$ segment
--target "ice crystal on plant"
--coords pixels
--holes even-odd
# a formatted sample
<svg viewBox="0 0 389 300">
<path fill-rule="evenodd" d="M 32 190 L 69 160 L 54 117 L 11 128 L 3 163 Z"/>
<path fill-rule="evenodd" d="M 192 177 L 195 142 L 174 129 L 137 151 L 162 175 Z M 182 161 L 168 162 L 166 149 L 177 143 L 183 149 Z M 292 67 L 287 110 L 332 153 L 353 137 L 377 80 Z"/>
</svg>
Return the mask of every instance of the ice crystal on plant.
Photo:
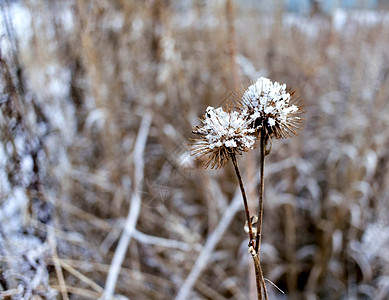
<svg viewBox="0 0 389 300">
<path fill-rule="evenodd" d="M 208 107 L 202 121 L 203 125 L 201 126 L 196 126 L 192 133 L 199 135 L 201 138 L 195 139 L 196 143 L 193 148 L 193 152 L 205 167 L 218 168 L 224 166 L 230 155 L 239 154 L 254 148 L 256 138 L 253 134 L 255 129 L 249 127 L 249 123 L 239 112 L 233 111 L 226 112 L 221 108 Z"/>
<path fill-rule="evenodd" d="M 287 89 L 286 84 L 281 84 L 277 82 L 272 82 L 269 78 L 260 77 L 256 82 L 248 87 L 242 95 L 238 95 L 239 108 L 246 119 L 257 132 L 262 132 L 269 137 L 284 138 L 293 133 L 295 134 L 301 123 L 300 115 L 302 108 L 293 96 L 295 92 Z"/>
</svg>

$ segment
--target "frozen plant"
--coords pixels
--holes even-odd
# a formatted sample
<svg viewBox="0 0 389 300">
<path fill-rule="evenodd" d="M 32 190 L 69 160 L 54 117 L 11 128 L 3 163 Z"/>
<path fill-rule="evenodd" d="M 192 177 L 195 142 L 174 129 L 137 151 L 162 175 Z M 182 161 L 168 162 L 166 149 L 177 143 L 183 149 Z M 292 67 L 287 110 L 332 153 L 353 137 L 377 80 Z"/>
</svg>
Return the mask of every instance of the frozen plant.
<svg viewBox="0 0 389 300">
<path fill-rule="evenodd" d="M 257 287 L 262 284 L 261 278 L 263 278 L 258 256 L 256 254 L 254 250 L 254 236 L 248 207 L 246 194 L 237 161 L 236 156 L 248 151 L 254 148 L 256 139 L 255 133 L 256 129 L 252 127 L 249 120 L 243 116 L 240 112 L 232 111 L 225 112 L 222 108 L 218 108 L 208 107 L 202 121 L 203 125 L 194 127 L 193 133 L 200 137 L 193 140 L 197 142 L 193 146 L 193 153 L 204 167 L 219 168 L 225 166 L 229 159 L 231 158 L 239 183 L 243 199 L 248 227 L 249 237 L 249 249 L 254 261 L 257 281 Z"/>
<path fill-rule="evenodd" d="M 292 89 L 287 89 L 286 84 L 281 84 L 277 82 L 273 82 L 267 78 L 260 77 L 255 83 L 251 85 L 241 94 L 237 94 L 237 107 L 254 129 L 260 141 L 260 177 L 258 213 L 255 243 L 254 251 L 249 252 L 257 255 L 258 264 L 260 265 L 260 260 L 259 256 L 262 233 L 264 182 L 264 176 L 265 156 L 270 153 L 271 145 L 271 140 L 274 136 L 276 139 L 290 137 L 291 133 L 296 134 L 296 130 L 300 128 L 302 120 L 300 116 L 302 112 L 303 107 Z M 258 299 L 262 299 L 261 284 L 266 299 L 268 299 L 265 282 L 262 273 L 257 277 L 257 285 Z M 247 219 L 249 229 L 251 220 Z"/>
<path fill-rule="evenodd" d="M 266 287 L 260 262 L 260 251 L 263 210 L 264 176 L 264 170 L 265 156 L 270 153 L 271 138 L 285 138 L 291 136 L 291 133 L 296 134 L 296 130 L 300 128 L 302 120 L 300 116 L 303 107 L 292 90 L 287 89 L 286 85 L 273 82 L 266 78 L 262 77 L 251 85 L 242 93 L 235 95 L 237 102 L 236 111 L 225 111 L 221 108 L 208 107 L 202 121 L 203 125 L 194 128 L 193 133 L 199 136 L 193 147 L 193 153 L 204 167 L 218 168 L 222 167 L 231 159 L 239 182 L 246 214 L 246 221 L 249 237 L 248 250 L 253 259 L 255 270 L 258 300 L 268 299 Z M 248 207 L 246 195 L 236 157 L 254 148 L 256 139 L 260 139 L 260 175 L 259 206 L 258 216 L 251 217 Z M 254 230 L 252 220 L 258 220 Z"/>
<path fill-rule="evenodd" d="M 219 168 L 224 166 L 230 157 L 242 154 L 242 152 L 246 152 L 254 147 L 256 139 L 254 135 L 255 129 L 249 127 L 249 123 L 238 112 L 234 111 L 225 112 L 221 107 L 218 108 L 208 107 L 202 121 L 203 126 L 197 126 L 193 131 L 194 134 L 199 135 L 199 139 L 195 139 L 196 143 L 193 149 L 193 153 L 196 154 L 198 159 L 204 167 Z"/>
<path fill-rule="evenodd" d="M 242 113 L 254 129 L 266 137 L 286 138 L 292 133 L 296 134 L 296 130 L 300 128 L 301 122 L 300 114 L 302 107 L 294 96 L 294 91 L 288 90 L 285 84 L 270 81 L 268 78 L 261 77 L 253 84 L 248 87 L 242 95 L 238 95 L 238 106 Z"/>
</svg>

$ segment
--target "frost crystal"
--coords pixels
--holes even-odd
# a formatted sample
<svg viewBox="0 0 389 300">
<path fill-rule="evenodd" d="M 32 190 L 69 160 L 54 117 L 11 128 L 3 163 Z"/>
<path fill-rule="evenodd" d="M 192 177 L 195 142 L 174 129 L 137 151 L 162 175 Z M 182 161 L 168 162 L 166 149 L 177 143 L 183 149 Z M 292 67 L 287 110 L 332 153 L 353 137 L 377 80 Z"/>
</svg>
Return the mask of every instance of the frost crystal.
<svg viewBox="0 0 389 300">
<path fill-rule="evenodd" d="M 221 107 L 219 108 L 208 107 L 202 121 L 203 126 L 197 126 L 192 132 L 200 136 L 193 149 L 195 154 L 199 155 L 199 160 L 208 154 L 209 158 L 203 162 L 205 167 L 218 168 L 224 166 L 231 154 L 239 154 L 250 149 L 254 148 L 256 138 L 253 134 L 256 130 L 249 127 L 249 122 L 243 118 L 241 114 L 237 112 L 225 112 Z"/>
<path fill-rule="evenodd" d="M 277 82 L 273 82 L 267 78 L 261 77 L 253 84 L 249 86 L 238 101 L 243 114 L 247 120 L 256 131 L 263 130 L 267 135 L 279 138 L 289 136 L 290 132 L 295 133 L 295 129 L 299 127 L 301 120 L 298 116 L 302 107 L 292 103 L 291 98 L 295 92 L 289 92 L 285 84 L 281 84 Z"/>
</svg>

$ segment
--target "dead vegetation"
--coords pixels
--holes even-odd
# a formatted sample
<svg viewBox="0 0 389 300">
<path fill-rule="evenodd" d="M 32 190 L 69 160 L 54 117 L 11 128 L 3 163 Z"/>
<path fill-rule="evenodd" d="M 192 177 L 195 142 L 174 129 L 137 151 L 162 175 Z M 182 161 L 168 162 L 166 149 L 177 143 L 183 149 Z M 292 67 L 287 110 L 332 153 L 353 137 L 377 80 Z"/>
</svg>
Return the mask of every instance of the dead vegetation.
<svg viewBox="0 0 389 300">
<path fill-rule="evenodd" d="M 243 229 L 245 218 L 232 166 L 220 171 L 199 170 L 188 154 L 190 132 L 207 105 L 220 106 L 239 81 L 247 83 L 262 75 L 295 87 L 306 104 L 305 125 L 299 136 L 287 142 L 275 141 L 267 163 L 261 262 L 265 276 L 286 292 L 285 296 L 268 284 L 269 299 L 386 299 L 389 295 L 389 221 L 388 216 L 389 184 L 389 52 L 389 18 L 382 12 L 367 16 L 360 12 L 339 12 L 330 17 L 323 16 L 303 17 L 276 10 L 271 13 L 243 7 L 234 7 L 234 29 L 227 19 L 226 3 L 218 1 L 205 4 L 167 1 L 39 1 L 6 2 L 2 6 L 1 66 L 0 133 L 0 294 L 3 298 L 28 299 L 35 295 L 44 299 L 96 299 L 108 291 L 108 277 L 118 299 L 173 299 L 183 287 L 191 299 L 254 299 L 246 233 Z M 249 206 L 256 206 L 258 157 L 251 156 L 241 163 L 248 191 Z"/>
</svg>

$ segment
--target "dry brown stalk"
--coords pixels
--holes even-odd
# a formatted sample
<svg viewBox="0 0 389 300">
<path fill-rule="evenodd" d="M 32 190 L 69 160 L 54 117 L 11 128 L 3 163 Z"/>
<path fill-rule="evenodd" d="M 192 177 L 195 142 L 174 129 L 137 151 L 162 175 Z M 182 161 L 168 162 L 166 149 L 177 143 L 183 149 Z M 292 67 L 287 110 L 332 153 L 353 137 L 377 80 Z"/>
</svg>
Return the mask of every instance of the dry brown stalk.
<svg viewBox="0 0 389 300">
<path fill-rule="evenodd" d="M 244 187 L 239 168 L 237 162 L 235 154 L 231 154 L 231 159 L 238 179 L 241 192 L 243 200 L 248 228 L 249 241 L 248 248 L 249 246 L 249 251 L 255 247 L 251 219 L 248 206 L 247 199 Z M 262 300 L 262 292 L 263 276 L 260 264 L 259 256 L 253 251 L 252 256 L 254 264 L 256 279 L 257 294 L 258 298 Z"/>
<path fill-rule="evenodd" d="M 20 297 L 18 278 L 12 275 L 19 273 L 23 257 L 15 253 L 27 236 L 54 231 L 59 258 L 98 284 L 104 284 L 131 200 L 127 196 L 133 191 L 123 189 L 122 181 L 133 177 L 133 150 L 142 112 L 152 109 L 155 113 L 145 154 L 145 177 L 152 182 L 152 178 L 168 178 L 171 197 L 159 206 L 148 206 L 148 198 L 143 198 L 141 212 L 119 275 L 115 292 L 132 299 L 173 299 L 192 268 L 199 252 L 197 246 L 204 245 L 216 228 L 232 197 L 237 182 L 232 165 L 226 172 L 191 171 L 185 182 L 171 175 L 173 168 L 165 159 L 177 143 L 187 145 L 186 139 L 200 112 L 208 105 L 215 106 L 234 85 L 234 68 L 245 82 L 262 75 L 291 83 L 298 88 L 309 109 L 307 127 L 298 139 L 277 142 L 277 150 L 265 158 L 265 192 L 259 257 L 270 299 L 274 291 L 267 278 L 284 288 L 288 299 L 323 298 L 339 299 L 358 298 L 388 299 L 389 271 L 386 261 L 389 168 L 388 107 L 389 90 L 388 59 L 389 29 L 386 10 L 365 12 L 337 9 L 333 15 L 306 16 L 272 10 L 265 12 L 258 1 L 229 1 L 234 7 L 229 18 L 225 0 L 216 4 L 209 1 L 148 1 L 14 1 L 0 1 L 2 22 L 14 22 L 14 29 L 3 33 L 1 41 L 0 150 L 0 237 L 1 251 L 0 264 L 0 298 Z M 237 233 L 246 218 L 243 211 L 230 222 L 220 241 L 210 254 L 207 265 L 193 286 L 190 296 L 200 299 L 221 297 L 237 299 L 257 299 L 255 267 L 247 255 L 248 236 Z M 34 176 L 38 174 L 49 195 L 41 200 L 59 199 L 43 205 L 55 207 L 59 225 L 43 224 L 34 215 L 28 224 L 21 224 L 18 219 L 29 213 L 29 206 L 20 206 L 12 216 L 5 216 L 17 201 L 36 194 L 29 187 Z M 257 150 L 245 154 L 244 160 L 238 161 L 251 215 L 257 216 L 260 178 L 260 143 Z M 101 293 L 95 291 L 78 278 L 62 269 L 68 297 L 97 299 Z M 21 143 L 23 136 L 44 137 L 39 155 L 40 173 L 29 173 L 28 143 Z M 64 285 L 57 280 L 56 267 L 52 263 L 47 269 L 48 284 L 61 296 Z M 252 288 L 248 289 L 247 264 L 250 268 Z M 13 50 L 14 33 L 20 42 L 18 49 Z M 18 222 L 21 226 L 10 232 L 9 225 Z M 143 287 L 150 287 L 161 296 L 156 297 Z M 40 107 L 41 115 L 35 113 L 31 103 Z M 51 262 L 52 252 L 41 258 Z M 216 291 L 203 291 L 202 283 Z M 19 84 L 24 81 L 24 96 Z M 254 241 L 256 225 L 252 222 Z M 231 51 L 230 40 L 237 52 Z M 257 182 L 248 183 L 253 176 Z M 244 209 L 239 195 L 240 209 Z M 358 29 L 358 35 L 349 34 Z"/>
<path fill-rule="evenodd" d="M 263 288 L 265 299 L 268 299 L 267 290 L 262 271 L 260 267 L 260 247 L 262 235 L 263 210 L 263 206 L 264 184 L 264 171 L 266 151 L 266 140 L 267 136 L 264 134 L 264 130 L 262 130 L 260 138 L 260 177 L 259 194 L 258 217 L 256 235 L 255 251 L 257 254 L 258 259 L 258 263 L 260 270 L 259 275 L 259 279 Z"/>
<path fill-rule="evenodd" d="M 240 188 L 242 195 L 245 211 L 249 232 L 249 247 L 254 247 L 254 238 L 252 228 L 252 224 L 250 215 L 248 205 L 247 199 L 240 171 L 237 163 L 236 156 L 235 154 L 231 154 L 231 158 L 239 183 Z"/>
</svg>

